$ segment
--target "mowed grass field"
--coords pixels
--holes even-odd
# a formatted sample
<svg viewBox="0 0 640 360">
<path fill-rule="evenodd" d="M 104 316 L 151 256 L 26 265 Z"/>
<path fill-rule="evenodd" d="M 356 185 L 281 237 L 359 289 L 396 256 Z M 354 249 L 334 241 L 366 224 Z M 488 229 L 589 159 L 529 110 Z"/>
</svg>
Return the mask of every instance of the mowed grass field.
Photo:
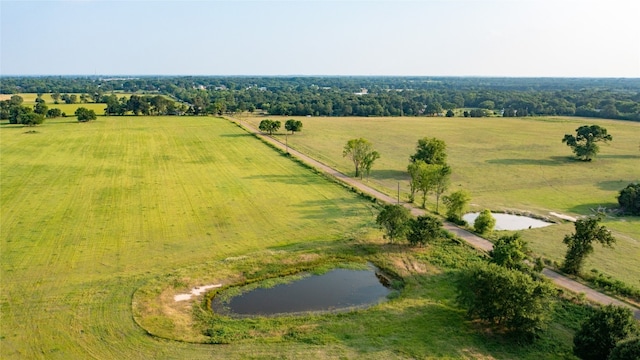
<svg viewBox="0 0 640 360">
<path fill-rule="evenodd" d="M 546 216 L 552 211 L 574 216 L 588 215 L 600 206 L 614 209 L 617 205 L 617 195 L 628 183 L 640 181 L 640 123 L 632 122 L 564 117 L 494 118 L 447 118 L 441 117 L 361 118 L 293 117 L 303 122 L 303 131 L 287 137 L 289 145 L 322 161 L 348 174 L 354 174 L 353 166 L 349 159 L 342 156 L 343 147 L 349 139 L 362 137 L 370 140 L 382 156 L 374 165 L 368 183 L 392 195 L 396 194 L 399 182 L 405 200 L 409 188 L 406 168 L 419 138 L 434 137 L 444 140 L 447 145 L 448 161 L 453 169 L 450 191 L 465 189 L 472 195 L 472 208 L 476 210 L 487 208 L 496 211 L 512 210 L 530 212 Z M 586 260 L 585 271 L 594 268 L 640 289 L 640 217 L 608 217 L 605 222 L 619 240 L 614 249 L 603 249 L 596 245 L 596 252 Z M 606 128 L 613 137 L 613 142 L 600 145 L 601 151 L 591 163 L 575 161 L 570 148 L 560 141 L 566 133 L 574 134 L 580 125 L 597 124 Z M 534 252 L 548 259 L 561 262 L 567 247 L 561 243 L 564 235 L 574 231 L 573 224 L 565 223 L 555 226 L 522 232 Z M 257 127 L 264 116 L 239 117 Z M 291 117 L 269 117 L 284 122 Z M 429 208 L 433 211 L 435 198 L 431 198 Z M 284 143 L 285 135 L 277 135 Z"/>
<path fill-rule="evenodd" d="M 132 294 L 150 279 L 195 264 L 293 244 L 325 244 L 357 235 L 371 226 L 374 218 L 372 204 L 280 154 L 226 120 L 208 117 L 106 117 L 90 123 L 69 122 L 65 119 L 49 120 L 36 129 L 0 124 L 0 145 L 1 207 L 0 238 L 1 322 L 0 359 L 169 358 L 181 359 L 219 357 L 236 353 L 242 358 L 256 351 L 275 352 L 276 347 L 266 345 L 262 350 L 252 347 L 215 348 L 154 339 L 134 323 L 131 311 Z"/>
</svg>

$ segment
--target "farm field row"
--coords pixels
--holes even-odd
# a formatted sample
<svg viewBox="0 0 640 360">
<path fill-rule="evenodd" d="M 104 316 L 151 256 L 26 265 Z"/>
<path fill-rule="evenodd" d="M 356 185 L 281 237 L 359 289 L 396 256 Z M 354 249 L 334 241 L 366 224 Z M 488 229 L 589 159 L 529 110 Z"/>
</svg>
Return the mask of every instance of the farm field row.
<svg viewBox="0 0 640 360">
<path fill-rule="evenodd" d="M 382 156 L 374 165 L 368 184 L 395 196 L 399 183 L 404 200 L 409 189 L 407 167 L 410 155 L 414 153 L 417 140 L 423 137 L 434 137 L 444 140 L 447 145 L 448 161 L 454 170 L 450 190 L 465 189 L 471 193 L 473 210 L 516 211 L 529 212 L 544 216 L 554 212 L 577 216 L 593 214 L 592 210 L 600 207 L 615 208 L 617 193 L 628 184 L 640 180 L 640 123 L 619 121 L 560 117 L 544 118 L 451 118 L 435 117 L 367 118 L 293 117 L 304 122 L 303 132 L 284 137 L 284 128 L 276 137 L 293 147 L 347 174 L 353 174 L 352 163 L 341 155 L 344 144 L 350 139 L 360 137 L 370 140 Z M 640 289 L 640 219 L 636 217 L 622 217 L 608 216 L 605 223 L 619 239 L 614 249 L 596 248 L 596 252 L 587 260 L 585 270 L 594 268 Z M 614 140 L 608 144 L 601 145 L 601 152 L 591 164 L 573 160 L 570 148 L 561 142 L 562 137 L 584 124 L 597 124 L 606 127 Z M 534 252 L 554 261 L 561 261 L 567 248 L 562 243 L 563 236 L 574 231 L 571 223 L 565 223 L 558 226 L 521 232 Z M 243 116 L 237 118 L 256 126 L 265 116 Z M 290 117 L 268 117 L 283 122 Z M 435 198 L 428 205 L 433 211 Z"/>
</svg>

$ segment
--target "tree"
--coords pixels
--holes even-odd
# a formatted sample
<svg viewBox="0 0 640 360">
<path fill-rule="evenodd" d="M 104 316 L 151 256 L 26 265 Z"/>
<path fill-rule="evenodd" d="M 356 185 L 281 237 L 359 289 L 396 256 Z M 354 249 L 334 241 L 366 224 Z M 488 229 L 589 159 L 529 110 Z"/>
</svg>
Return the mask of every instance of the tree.
<svg viewBox="0 0 640 360">
<path fill-rule="evenodd" d="M 440 165 L 431 165 L 427 164 L 422 160 L 418 160 L 409 166 L 409 172 L 411 176 L 410 184 L 411 186 L 411 192 L 410 199 L 413 199 L 415 192 L 422 192 L 422 208 L 426 208 L 426 201 L 427 195 L 436 187 L 436 180 L 438 176 L 438 172 L 441 167 Z"/>
<path fill-rule="evenodd" d="M 599 152 L 599 148 L 596 142 L 605 142 L 612 141 L 612 136 L 608 134 L 606 129 L 597 125 L 583 125 L 576 129 L 576 136 L 567 133 L 561 141 L 569 146 L 570 146 L 577 157 L 584 161 L 591 161 L 594 156 Z"/>
<path fill-rule="evenodd" d="M 592 217 L 578 220 L 574 223 L 575 233 L 564 237 L 563 241 L 568 247 L 563 266 L 563 271 L 570 274 L 578 274 L 586 257 L 594 251 L 593 242 L 598 242 L 604 246 L 612 247 L 616 240 L 605 226 L 599 226 L 600 217 Z"/>
<path fill-rule="evenodd" d="M 455 114 L 454 114 L 453 110 L 449 109 L 449 111 L 448 109 L 445 116 L 448 117 L 454 117 Z"/>
<path fill-rule="evenodd" d="M 418 143 L 416 147 L 416 153 L 410 157 L 410 161 L 413 162 L 420 160 L 424 161 L 427 164 L 433 164 L 446 165 L 446 145 L 444 141 L 434 138 L 429 138 L 425 137 L 425 138 L 418 140 Z"/>
<path fill-rule="evenodd" d="M 376 160 L 380 158 L 380 154 L 376 151 L 375 150 L 368 153 L 363 160 L 362 165 L 361 178 L 362 180 L 363 174 L 368 178 L 369 177 L 372 166 L 375 161 Z"/>
<path fill-rule="evenodd" d="M 33 109 L 29 107 L 25 106 L 17 105 L 11 105 L 9 108 L 9 123 L 12 124 L 22 124 L 21 120 L 21 115 L 22 116 L 31 113 L 33 113 Z M 28 118 L 24 117 L 22 119 L 26 119 Z"/>
<path fill-rule="evenodd" d="M 437 115 L 442 112 L 442 106 L 437 102 L 432 102 L 427 104 L 424 111 L 426 115 L 432 116 Z"/>
<path fill-rule="evenodd" d="M 43 99 L 42 101 L 36 102 L 35 106 L 34 107 L 34 112 L 37 114 L 43 115 L 43 116 L 47 114 L 48 107 L 47 106 L 44 101 Z"/>
<path fill-rule="evenodd" d="M 10 105 L 20 105 L 23 103 L 23 99 L 21 96 L 17 95 L 12 95 L 9 101 Z"/>
<path fill-rule="evenodd" d="M 496 220 L 488 209 L 484 209 L 477 217 L 474 222 L 474 227 L 475 231 L 481 234 L 484 234 L 492 231 L 495 225 Z"/>
<path fill-rule="evenodd" d="M 630 338 L 619 342 L 616 346 L 610 353 L 608 360 L 636 360 L 640 359 L 640 337 L 636 337 L 634 338 Z"/>
<path fill-rule="evenodd" d="M 535 280 L 529 275 L 519 271 L 509 269 L 493 264 L 481 264 L 461 272 L 456 282 L 457 294 L 457 301 L 467 309 L 468 316 L 474 319 L 479 319 L 493 326 L 498 330 L 515 333 L 524 336 L 528 339 L 533 339 L 544 327 L 548 319 L 549 310 L 552 304 L 551 300 L 554 293 L 553 287 L 545 280 Z"/>
<path fill-rule="evenodd" d="M 74 114 L 76 115 L 79 122 L 85 122 L 93 120 L 95 120 L 97 117 L 94 111 L 83 107 L 79 107 L 75 112 Z"/>
<path fill-rule="evenodd" d="M 126 104 L 119 100 L 115 94 L 111 94 L 111 95 L 103 97 L 107 106 L 104 111 L 105 111 L 105 115 L 124 115 L 126 111 Z"/>
<path fill-rule="evenodd" d="M 411 218 L 411 215 L 409 210 L 401 205 L 397 204 L 389 204 L 391 205 L 386 205 L 378 215 L 376 219 L 376 223 L 383 227 L 386 232 L 385 238 L 389 239 L 392 244 L 394 240 L 404 236 L 408 228 L 408 223 Z"/>
<path fill-rule="evenodd" d="M 423 245 L 430 241 L 437 239 L 441 233 L 442 222 L 437 218 L 427 215 L 425 215 L 409 221 L 409 229 L 407 235 L 408 242 L 412 245 Z"/>
<path fill-rule="evenodd" d="M 281 127 L 281 123 L 278 119 L 274 121 L 269 119 L 266 119 L 261 121 L 259 125 L 259 129 L 264 132 L 268 132 L 270 136 L 271 135 Z"/>
<path fill-rule="evenodd" d="M 632 335 L 638 334 L 638 327 L 636 323 L 631 310 L 627 308 L 613 305 L 607 305 L 593 311 L 595 312 L 584 322 L 574 336 L 574 354 L 585 360 L 594 360 L 607 359 L 611 352 L 616 346 L 618 342 Z"/>
<path fill-rule="evenodd" d="M 373 144 L 364 138 L 350 139 L 343 149 L 343 157 L 349 157 L 352 161 L 355 167 L 355 177 L 362 177 L 362 170 L 369 171 L 375 159 L 379 158 L 379 154 L 373 149 Z M 367 165 L 369 169 L 366 169 Z"/>
<path fill-rule="evenodd" d="M 290 119 L 285 122 L 285 128 L 287 131 L 291 131 L 291 135 L 302 130 L 303 125 L 301 121 L 293 119 Z"/>
<path fill-rule="evenodd" d="M 447 208 L 446 215 L 447 219 L 454 222 L 459 224 L 463 222 L 462 217 L 467 210 L 467 207 L 471 199 L 469 193 L 464 190 L 460 190 L 443 197 L 443 202 Z"/>
<path fill-rule="evenodd" d="M 18 117 L 18 123 L 21 124 L 28 126 L 33 126 L 41 124 L 44 122 L 44 116 L 40 114 L 33 112 L 29 112 L 21 114 Z"/>
<path fill-rule="evenodd" d="M 60 109 L 56 108 L 52 108 L 47 111 L 46 116 L 48 118 L 53 118 L 62 116 L 62 113 Z"/>
<path fill-rule="evenodd" d="M 634 215 L 640 215 L 640 183 L 632 183 L 620 191 L 618 198 L 618 202 L 621 208 L 627 213 Z"/>
<path fill-rule="evenodd" d="M 440 197 L 447 189 L 450 183 L 451 169 L 448 165 L 442 165 L 435 171 L 433 181 L 434 187 L 433 187 L 436 198 L 436 214 L 440 213 L 439 212 L 439 203 Z"/>
<path fill-rule="evenodd" d="M 516 234 L 502 236 L 495 242 L 493 248 L 490 252 L 491 258 L 492 256 L 491 262 L 504 267 L 515 270 L 521 270 L 525 268 L 525 266 L 523 262 L 526 257 L 526 253 L 528 250 L 526 241 L 522 239 L 519 233 L 514 233 Z"/>
</svg>

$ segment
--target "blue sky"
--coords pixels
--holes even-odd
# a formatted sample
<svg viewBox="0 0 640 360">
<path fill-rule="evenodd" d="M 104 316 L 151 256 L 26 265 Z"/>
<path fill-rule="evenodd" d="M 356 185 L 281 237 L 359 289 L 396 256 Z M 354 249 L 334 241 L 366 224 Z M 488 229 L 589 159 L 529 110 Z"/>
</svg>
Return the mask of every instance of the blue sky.
<svg viewBox="0 0 640 360">
<path fill-rule="evenodd" d="M 432 0 L 272 1 L 161 1 L 139 0 L 12 1 L 0 0 L 0 75 L 100 75 L 370 75 L 479 76 L 640 77 L 640 0 Z"/>
</svg>

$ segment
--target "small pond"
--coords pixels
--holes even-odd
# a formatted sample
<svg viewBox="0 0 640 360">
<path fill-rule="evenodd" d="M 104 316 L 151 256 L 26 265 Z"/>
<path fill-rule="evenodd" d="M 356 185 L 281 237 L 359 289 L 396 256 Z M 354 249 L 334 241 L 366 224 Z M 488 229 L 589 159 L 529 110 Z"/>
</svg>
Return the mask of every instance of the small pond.
<svg viewBox="0 0 640 360">
<path fill-rule="evenodd" d="M 271 315 L 312 312 L 332 311 L 366 307 L 384 301 L 391 290 L 382 283 L 387 281 L 375 268 L 364 270 L 334 269 L 324 274 L 307 276 L 290 283 L 280 284 L 270 288 L 257 288 L 243 293 L 226 300 L 219 300 L 217 295 L 212 301 L 211 306 L 215 312 L 241 316 L 262 315 Z"/>
<path fill-rule="evenodd" d="M 547 222 L 537 219 L 525 216 L 500 213 L 492 213 L 492 215 L 496 221 L 495 230 L 522 230 L 532 228 L 538 228 L 552 225 L 552 223 Z M 472 226 L 479 213 L 475 212 L 476 213 L 468 213 L 463 216 L 463 220 Z"/>
</svg>

